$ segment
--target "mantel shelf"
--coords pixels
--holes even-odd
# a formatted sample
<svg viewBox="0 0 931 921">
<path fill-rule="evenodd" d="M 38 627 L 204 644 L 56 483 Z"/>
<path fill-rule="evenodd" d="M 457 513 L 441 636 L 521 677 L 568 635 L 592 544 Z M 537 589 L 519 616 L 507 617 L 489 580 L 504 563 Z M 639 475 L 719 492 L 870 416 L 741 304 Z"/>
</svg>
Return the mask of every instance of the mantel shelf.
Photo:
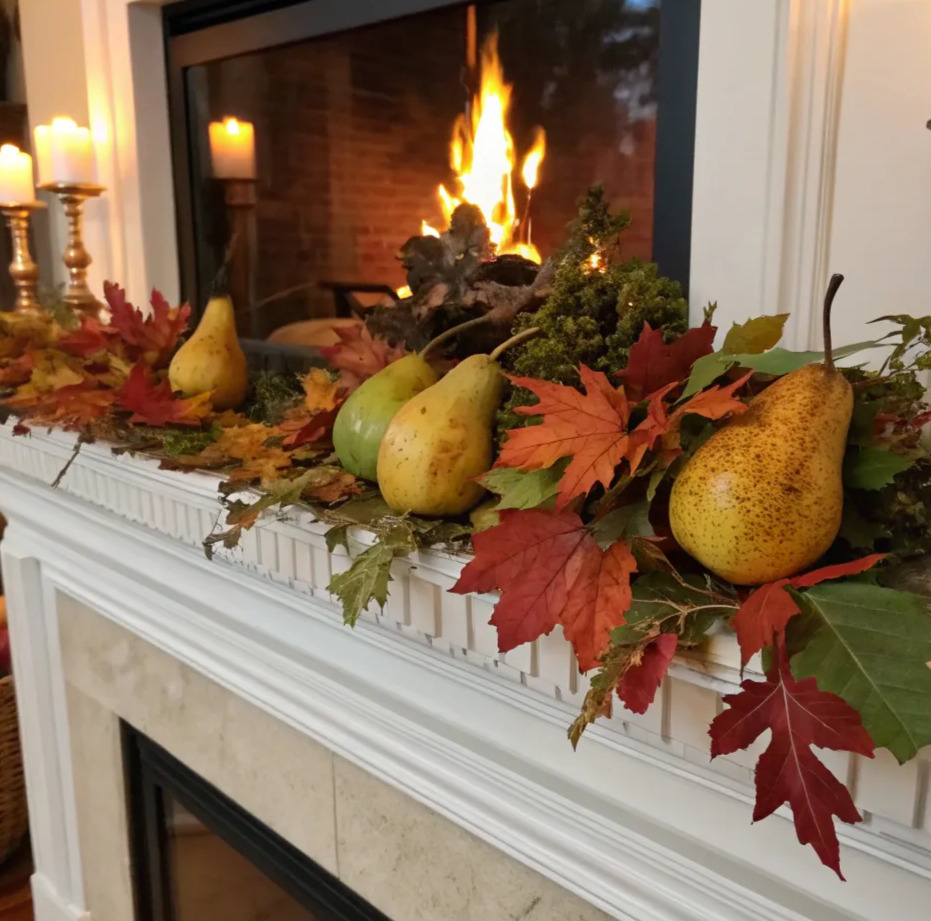
<svg viewBox="0 0 931 921">
<path fill-rule="evenodd" d="M 830 767 L 853 781 L 865 823 L 840 829 L 846 867 L 858 886 L 837 891 L 837 912 L 789 905 L 818 904 L 826 878 L 810 852 L 794 844 L 794 831 L 784 816 L 751 829 L 752 772 L 757 750 L 709 761 L 707 726 L 741 678 L 734 637 L 723 632 L 675 663 L 653 706 L 643 717 L 620 709 L 591 728 L 575 753 L 564 735 L 588 688 L 560 631 L 505 654 L 498 653 L 496 632 L 489 624 L 495 597 L 450 594 L 467 556 L 423 551 L 395 561 L 391 596 L 384 611 L 365 611 L 354 631 L 343 626 L 339 607 L 326 589 L 333 574 L 349 567 L 349 554 L 327 552 L 324 524 L 302 509 L 269 516 L 244 535 L 240 547 L 207 560 L 201 542 L 222 523 L 216 475 L 163 471 L 152 458 L 115 455 L 107 444 L 82 445 L 76 456 L 73 435 L 38 432 L 16 437 L 9 425 L 0 428 L 0 507 L 11 522 L 2 549 L 10 564 L 36 559 L 50 591 L 64 592 L 379 776 L 619 918 L 725 921 L 841 921 L 858 899 L 892 874 L 903 885 L 927 885 L 931 877 L 931 822 L 926 754 L 907 767 L 831 754 Z M 354 552 L 373 539 L 360 528 L 350 535 Z M 71 461 L 57 488 L 50 486 Z M 640 905 L 634 916 L 621 905 Z"/>
</svg>

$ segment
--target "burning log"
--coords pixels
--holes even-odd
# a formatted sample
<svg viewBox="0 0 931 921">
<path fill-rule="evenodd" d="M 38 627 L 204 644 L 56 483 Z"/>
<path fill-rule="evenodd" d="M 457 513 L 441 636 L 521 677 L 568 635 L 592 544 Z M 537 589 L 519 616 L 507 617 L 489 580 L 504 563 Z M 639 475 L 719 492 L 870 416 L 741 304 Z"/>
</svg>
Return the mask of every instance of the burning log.
<svg viewBox="0 0 931 921">
<path fill-rule="evenodd" d="M 519 313 L 539 307 L 547 296 L 553 273 L 552 265 L 541 266 L 519 255 L 511 254 L 496 257 L 487 225 L 480 209 L 474 205 L 462 204 L 455 210 L 448 230 L 439 236 L 420 236 L 409 238 L 398 255 L 406 269 L 411 296 L 400 301 L 378 305 L 365 314 L 364 320 L 372 335 L 417 351 L 441 333 L 472 319 L 484 318 L 457 337 L 449 353 L 458 357 L 490 350 L 507 338 Z"/>
</svg>

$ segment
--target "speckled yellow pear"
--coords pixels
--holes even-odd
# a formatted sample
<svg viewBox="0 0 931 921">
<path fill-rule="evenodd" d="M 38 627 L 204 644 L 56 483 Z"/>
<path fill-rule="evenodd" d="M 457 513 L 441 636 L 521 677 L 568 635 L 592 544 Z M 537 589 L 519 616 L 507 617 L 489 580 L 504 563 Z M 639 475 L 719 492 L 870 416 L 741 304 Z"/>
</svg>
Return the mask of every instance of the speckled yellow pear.
<svg viewBox="0 0 931 921">
<path fill-rule="evenodd" d="M 670 501 L 670 518 L 673 534 L 681 547 L 715 574 L 738 585 L 756 585 L 787 577 L 809 568 L 830 548 L 840 528 L 843 504 L 842 467 L 853 407 L 853 391 L 847 379 L 834 367 L 830 351 L 830 307 L 843 276 L 834 275 L 825 300 L 825 363 L 808 365 L 782 377 L 753 400 L 747 412 L 729 421 L 698 449 L 674 483 Z"/>
<path fill-rule="evenodd" d="M 211 402 L 214 409 L 220 411 L 236 408 L 245 398 L 248 387 L 248 366 L 237 335 L 232 301 L 227 295 L 211 298 L 195 331 L 176 353 L 169 366 L 169 379 L 172 389 L 187 397 L 212 391 Z"/>
<path fill-rule="evenodd" d="M 493 420 L 501 401 L 505 378 L 496 360 L 502 350 L 540 332 L 533 328 L 513 337 L 489 355 L 479 354 L 464 359 L 439 381 L 410 399 L 391 420 L 382 439 L 377 460 L 377 481 L 385 501 L 395 512 L 434 516 L 463 514 L 478 504 L 486 491 L 474 480 L 490 469 L 493 459 Z"/>
</svg>

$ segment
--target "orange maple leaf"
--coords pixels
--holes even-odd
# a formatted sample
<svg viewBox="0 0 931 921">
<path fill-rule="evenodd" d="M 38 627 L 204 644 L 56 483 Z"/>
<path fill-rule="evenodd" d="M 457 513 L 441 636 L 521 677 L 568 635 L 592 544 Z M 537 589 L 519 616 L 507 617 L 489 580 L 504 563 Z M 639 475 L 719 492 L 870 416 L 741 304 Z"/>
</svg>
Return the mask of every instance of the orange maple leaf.
<svg viewBox="0 0 931 921">
<path fill-rule="evenodd" d="M 77 384 L 42 393 L 34 390 L 17 394 L 3 403 L 12 409 L 29 412 L 29 424 L 40 426 L 50 426 L 82 427 L 101 418 L 109 412 L 117 397 L 114 391 L 100 387 L 96 381 L 88 379 Z"/>
<path fill-rule="evenodd" d="M 305 392 L 304 407 L 312 413 L 334 409 L 339 403 L 338 394 L 340 387 L 339 382 L 334 380 L 326 370 L 319 368 L 312 368 L 305 376 L 302 382 L 302 386 Z"/>
<path fill-rule="evenodd" d="M 517 406 L 516 411 L 523 415 L 544 417 L 540 425 L 511 430 L 495 465 L 531 470 L 548 468 L 562 458 L 571 456 L 572 460 L 561 479 L 556 507 L 561 509 L 576 496 L 587 494 L 597 482 L 608 488 L 614 478 L 617 465 L 627 456 L 631 474 L 635 473 L 645 453 L 665 430 L 667 422 L 661 400 L 669 386 L 653 395 L 646 419 L 630 434 L 628 428 L 632 406 L 621 388 L 613 387 L 606 375 L 581 364 L 580 375 L 585 394 L 572 387 L 530 378 L 513 377 L 511 382 L 534 393 L 540 400 L 535 406 Z"/>
<path fill-rule="evenodd" d="M 624 616 L 631 603 L 630 577 L 637 565 L 626 543 L 618 541 L 604 553 L 578 515 L 569 510 L 555 511 L 533 509 L 502 511 L 499 524 L 473 535 L 474 558 L 466 567 L 452 591 L 459 593 L 501 591 L 491 622 L 498 630 L 499 650 L 505 651 L 549 633 L 560 623 L 575 650 L 581 669 L 596 667 L 610 640 L 610 630 L 625 623 Z"/>
</svg>

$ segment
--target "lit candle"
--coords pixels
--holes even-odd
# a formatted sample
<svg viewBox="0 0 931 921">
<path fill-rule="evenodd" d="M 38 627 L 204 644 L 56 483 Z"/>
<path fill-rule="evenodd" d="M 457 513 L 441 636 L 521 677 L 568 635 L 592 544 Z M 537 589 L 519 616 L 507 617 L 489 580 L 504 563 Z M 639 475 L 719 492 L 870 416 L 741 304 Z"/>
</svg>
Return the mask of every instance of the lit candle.
<svg viewBox="0 0 931 921">
<path fill-rule="evenodd" d="M 33 175 L 32 159 L 27 153 L 21 152 L 15 145 L 1 145 L 0 150 L 0 203 L 27 203 L 35 200 L 35 189 Z"/>
<path fill-rule="evenodd" d="M 68 183 L 92 183 L 95 179 L 95 168 L 93 144 L 89 129 L 80 127 L 70 118 L 54 118 L 50 126 L 38 126 L 35 130 L 35 147 L 40 184 L 55 182 Z"/>
<path fill-rule="evenodd" d="M 254 127 L 251 123 L 239 121 L 234 118 L 227 118 L 222 122 L 212 122 L 209 126 L 209 137 L 214 177 L 222 179 L 254 179 L 256 174 L 254 135 Z"/>
</svg>

